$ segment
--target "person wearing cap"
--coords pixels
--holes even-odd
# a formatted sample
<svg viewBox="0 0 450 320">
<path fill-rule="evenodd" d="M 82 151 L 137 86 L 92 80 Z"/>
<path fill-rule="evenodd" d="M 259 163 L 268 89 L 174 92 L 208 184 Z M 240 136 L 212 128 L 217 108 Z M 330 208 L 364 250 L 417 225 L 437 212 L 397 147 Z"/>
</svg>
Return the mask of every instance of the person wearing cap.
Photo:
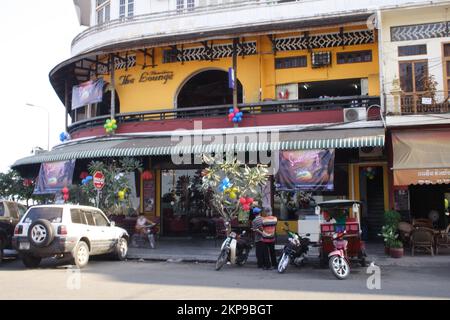
<svg viewBox="0 0 450 320">
<path fill-rule="evenodd" d="M 265 243 L 262 242 L 262 233 L 263 219 L 261 216 L 261 209 L 257 207 L 253 207 L 252 211 L 254 218 L 252 222 L 252 229 L 254 232 L 255 249 L 256 253 L 257 263 L 258 268 L 263 268 L 264 266 L 264 257 Z"/>
</svg>

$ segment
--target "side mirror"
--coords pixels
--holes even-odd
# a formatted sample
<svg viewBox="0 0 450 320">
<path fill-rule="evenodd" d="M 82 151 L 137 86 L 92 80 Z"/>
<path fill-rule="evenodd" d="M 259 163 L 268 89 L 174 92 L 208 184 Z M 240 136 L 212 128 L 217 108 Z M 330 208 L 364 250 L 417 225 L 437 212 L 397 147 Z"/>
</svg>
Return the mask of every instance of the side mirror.
<svg viewBox="0 0 450 320">
<path fill-rule="evenodd" d="M 310 237 L 310 233 L 306 233 L 305 235 L 306 237 Z"/>
<path fill-rule="evenodd" d="M 115 225 L 115 221 L 111 221 L 110 224 L 111 227 L 114 227 Z"/>
<path fill-rule="evenodd" d="M 321 207 L 317 206 L 315 208 L 315 215 L 320 215 L 320 208 Z"/>
</svg>

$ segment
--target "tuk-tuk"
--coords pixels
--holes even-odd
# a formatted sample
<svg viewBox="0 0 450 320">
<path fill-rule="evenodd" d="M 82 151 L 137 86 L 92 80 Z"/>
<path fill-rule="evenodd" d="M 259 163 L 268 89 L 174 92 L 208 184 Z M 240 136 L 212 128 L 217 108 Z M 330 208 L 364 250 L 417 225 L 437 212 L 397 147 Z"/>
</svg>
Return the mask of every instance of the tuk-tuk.
<svg viewBox="0 0 450 320">
<path fill-rule="evenodd" d="M 357 260 L 362 267 L 366 266 L 366 256 L 364 243 L 361 239 L 361 229 L 360 222 L 361 202 L 354 200 L 333 200 L 322 202 L 317 204 L 315 213 L 319 216 L 320 234 L 319 238 L 320 254 L 320 261 L 323 266 L 328 265 L 328 256 L 335 248 L 333 242 L 333 236 L 337 233 L 343 234 L 343 238 L 348 241 L 346 256 L 350 259 Z"/>
</svg>

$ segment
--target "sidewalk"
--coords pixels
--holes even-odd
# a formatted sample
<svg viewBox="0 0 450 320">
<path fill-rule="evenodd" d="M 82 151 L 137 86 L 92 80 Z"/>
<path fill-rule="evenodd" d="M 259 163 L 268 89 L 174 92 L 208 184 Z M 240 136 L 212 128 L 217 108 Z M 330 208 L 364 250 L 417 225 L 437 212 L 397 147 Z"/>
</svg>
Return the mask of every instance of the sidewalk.
<svg viewBox="0 0 450 320">
<path fill-rule="evenodd" d="M 157 243 L 157 249 L 129 247 L 128 259 L 139 260 L 163 261 L 176 262 L 202 262 L 215 263 L 219 253 L 222 241 L 218 240 L 216 244 L 214 240 L 194 239 L 160 239 Z M 384 254 L 384 247 L 382 243 L 369 243 L 366 245 L 367 259 L 368 264 L 373 261 L 376 265 L 383 266 L 422 267 L 439 267 L 446 266 L 450 268 L 450 249 L 441 249 L 439 255 L 433 257 L 429 254 L 418 253 L 412 258 L 409 248 L 406 248 L 404 257 L 397 259 L 392 258 Z M 248 263 L 252 264 L 256 264 L 255 250 L 252 250 L 249 256 Z M 280 250 L 283 248 L 283 241 L 279 241 L 275 249 Z M 317 262 L 315 258 L 311 258 L 313 263 Z"/>
</svg>

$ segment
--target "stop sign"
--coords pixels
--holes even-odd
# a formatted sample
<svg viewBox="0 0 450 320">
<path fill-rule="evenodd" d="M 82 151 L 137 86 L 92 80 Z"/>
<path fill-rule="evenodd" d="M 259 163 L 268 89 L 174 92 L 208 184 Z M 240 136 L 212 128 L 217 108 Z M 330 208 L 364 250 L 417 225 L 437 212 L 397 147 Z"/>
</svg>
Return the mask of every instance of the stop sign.
<svg viewBox="0 0 450 320">
<path fill-rule="evenodd" d="M 96 189 L 101 190 L 104 186 L 105 182 L 105 178 L 103 173 L 99 171 L 96 171 L 93 176 L 93 183 Z"/>
</svg>

